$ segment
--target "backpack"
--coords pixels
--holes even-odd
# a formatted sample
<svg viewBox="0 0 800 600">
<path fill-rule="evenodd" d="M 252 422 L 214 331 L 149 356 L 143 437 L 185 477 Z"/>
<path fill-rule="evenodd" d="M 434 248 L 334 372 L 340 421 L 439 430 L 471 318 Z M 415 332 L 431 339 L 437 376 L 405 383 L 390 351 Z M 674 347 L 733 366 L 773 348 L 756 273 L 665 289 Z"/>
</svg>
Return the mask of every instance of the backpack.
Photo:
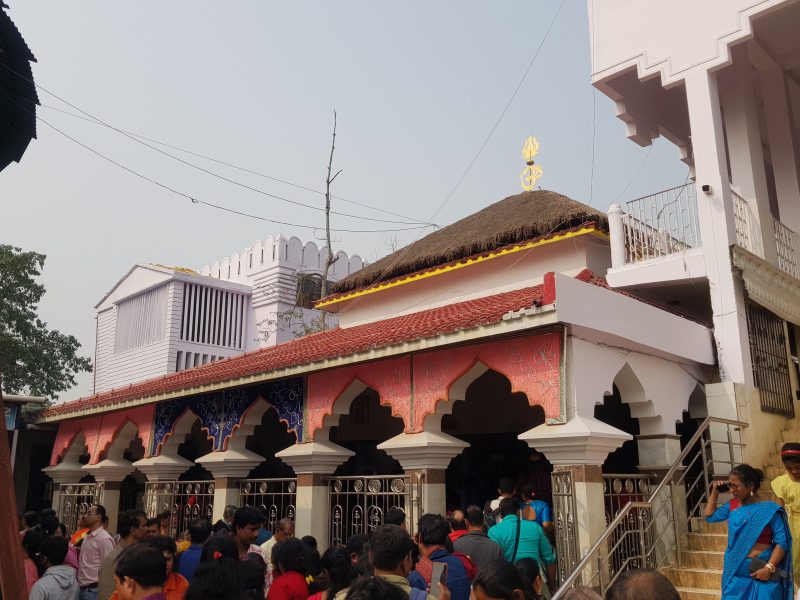
<svg viewBox="0 0 800 600">
<path fill-rule="evenodd" d="M 451 555 L 458 557 L 461 561 L 466 571 L 468 577 L 471 582 L 477 574 L 479 569 L 477 567 L 470 557 L 461 553 L 457 552 L 452 552 Z"/>
</svg>

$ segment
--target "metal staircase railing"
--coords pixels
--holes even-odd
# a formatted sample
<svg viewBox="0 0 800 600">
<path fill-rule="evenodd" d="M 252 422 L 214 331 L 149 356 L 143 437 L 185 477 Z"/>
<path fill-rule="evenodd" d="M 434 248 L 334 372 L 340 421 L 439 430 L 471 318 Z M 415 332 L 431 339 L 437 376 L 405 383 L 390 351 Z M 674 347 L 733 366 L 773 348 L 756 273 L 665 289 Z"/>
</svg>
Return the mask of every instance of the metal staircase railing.
<svg viewBox="0 0 800 600">
<path fill-rule="evenodd" d="M 624 570 L 635 568 L 660 568 L 672 565 L 681 566 L 681 551 L 686 545 L 687 536 L 691 531 L 693 517 L 699 517 L 713 476 L 727 474 L 741 459 L 742 444 L 739 440 L 739 431 L 747 427 L 747 423 L 708 416 L 701 424 L 650 496 L 646 502 L 628 502 L 615 517 L 555 593 L 552 600 L 559 600 L 569 588 L 578 585 L 592 587 L 602 595 Z"/>
</svg>

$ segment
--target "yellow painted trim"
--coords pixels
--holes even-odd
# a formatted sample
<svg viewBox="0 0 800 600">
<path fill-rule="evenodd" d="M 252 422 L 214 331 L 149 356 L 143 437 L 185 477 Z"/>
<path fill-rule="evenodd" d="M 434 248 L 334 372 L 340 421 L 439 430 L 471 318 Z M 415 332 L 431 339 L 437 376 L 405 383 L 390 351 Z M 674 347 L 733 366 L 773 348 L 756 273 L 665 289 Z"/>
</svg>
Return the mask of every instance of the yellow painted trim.
<svg viewBox="0 0 800 600">
<path fill-rule="evenodd" d="M 592 226 L 555 235 L 544 239 L 540 239 L 490 252 L 484 255 L 466 259 L 453 264 L 410 275 L 406 277 L 375 286 L 362 289 L 325 301 L 321 301 L 315 304 L 315 308 L 320 309 L 342 302 L 406 284 L 436 276 L 504 256 L 572 238 L 589 234 L 605 240 L 610 239 L 608 234 Z"/>
</svg>

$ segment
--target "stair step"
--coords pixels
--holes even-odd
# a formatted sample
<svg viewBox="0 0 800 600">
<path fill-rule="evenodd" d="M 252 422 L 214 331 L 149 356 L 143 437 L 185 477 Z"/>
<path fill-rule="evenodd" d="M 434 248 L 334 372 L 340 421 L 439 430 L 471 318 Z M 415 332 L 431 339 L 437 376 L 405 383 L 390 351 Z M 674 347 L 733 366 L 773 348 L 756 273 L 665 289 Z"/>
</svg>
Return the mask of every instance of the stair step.
<svg viewBox="0 0 800 600">
<path fill-rule="evenodd" d="M 727 523 L 723 522 L 713 523 L 708 523 L 704 517 L 693 517 L 691 520 L 691 528 L 694 533 L 704 533 L 727 534 Z"/>
<path fill-rule="evenodd" d="M 724 560 L 724 552 L 720 551 L 686 550 L 681 550 L 681 561 L 682 567 L 693 568 L 722 569 Z"/>
<path fill-rule="evenodd" d="M 676 587 L 683 587 L 705 589 L 721 589 L 721 584 L 722 570 L 718 569 L 686 567 L 678 568 L 665 569 L 664 573 Z"/>
<path fill-rule="evenodd" d="M 718 533 L 689 533 L 687 536 L 689 550 L 712 551 L 724 551 L 727 546 L 728 538 L 727 534 Z"/>
<path fill-rule="evenodd" d="M 679 593 L 681 600 L 719 600 L 720 596 L 720 589 L 715 590 L 699 588 L 681 587 L 675 587 Z"/>
</svg>

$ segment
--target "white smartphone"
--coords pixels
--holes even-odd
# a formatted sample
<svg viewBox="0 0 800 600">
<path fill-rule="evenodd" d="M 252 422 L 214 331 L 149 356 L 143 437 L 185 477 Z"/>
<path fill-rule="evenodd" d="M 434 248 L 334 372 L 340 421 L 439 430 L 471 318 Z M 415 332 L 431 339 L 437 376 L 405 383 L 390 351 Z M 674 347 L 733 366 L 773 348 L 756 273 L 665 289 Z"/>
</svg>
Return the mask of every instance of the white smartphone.
<svg viewBox="0 0 800 600">
<path fill-rule="evenodd" d="M 433 562 L 430 590 L 430 595 L 438 597 L 440 594 L 440 588 L 441 584 L 446 584 L 448 563 L 437 562 Z"/>
</svg>

